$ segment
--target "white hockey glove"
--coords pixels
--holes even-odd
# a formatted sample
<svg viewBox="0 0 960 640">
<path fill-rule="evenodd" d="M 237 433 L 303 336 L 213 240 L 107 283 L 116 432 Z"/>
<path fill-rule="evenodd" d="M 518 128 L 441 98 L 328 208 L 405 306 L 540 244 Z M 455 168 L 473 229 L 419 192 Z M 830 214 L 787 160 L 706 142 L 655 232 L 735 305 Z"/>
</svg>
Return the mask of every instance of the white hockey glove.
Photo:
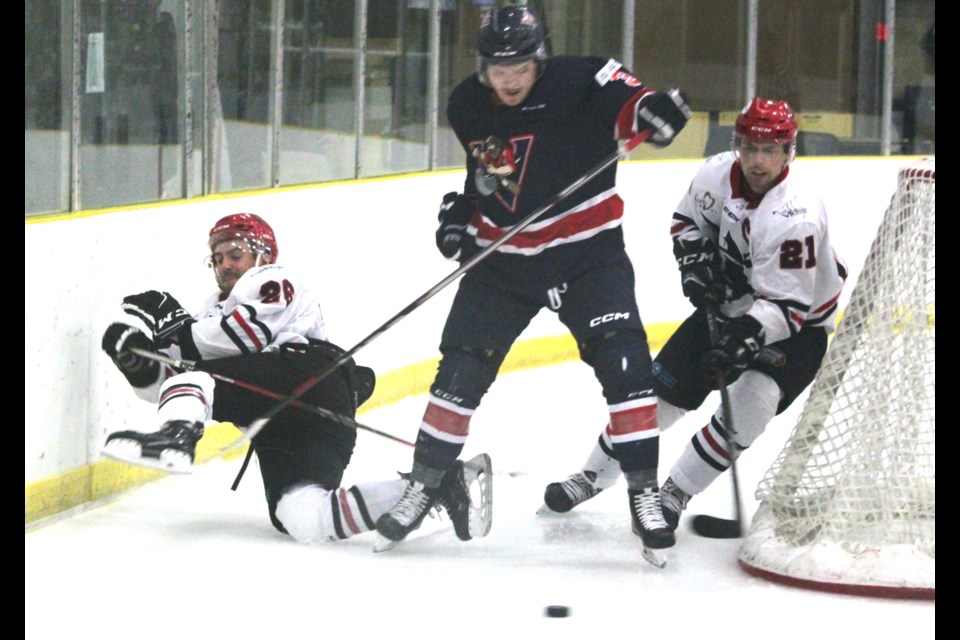
<svg viewBox="0 0 960 640">
<path fill-rule="evenodd" d="M 692 111 L 683 93 L 678 89 L 674 88 L 666 92 L 657 92 L 649 94 L 641 99 L 638 106 L 638 114 L 637 131 L 653 128 L 654 132 L 647 141 L 658 147 L 665 147 L 672 143 L 675 138 L 684 127 L 692 115 Z"/>
</svg>

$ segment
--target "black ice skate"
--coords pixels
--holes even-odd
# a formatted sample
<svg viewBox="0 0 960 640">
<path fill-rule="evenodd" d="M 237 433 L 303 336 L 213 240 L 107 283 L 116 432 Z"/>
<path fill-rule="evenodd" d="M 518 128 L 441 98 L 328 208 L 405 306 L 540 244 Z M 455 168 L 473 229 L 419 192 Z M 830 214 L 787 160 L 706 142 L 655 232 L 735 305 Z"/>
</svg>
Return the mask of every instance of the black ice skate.
<svg viewBox="0 0 960 640">
<path fill-rule="evenodd" d="M 592 498 L 603 490 L 597 483 L 597 473 L 592 471 L 584 471 L 573 474 L 563 481 L 547 484 L 544 495 L 544 501 L 546 508 L 550 511 L 558 513 L 564 513 L 568 512 L 578 505 Z M 545 512 L 542 508 L 539 512 Z"/>
<path fill-rule="evenodd" d="M 666 522 L 662 513 L 659 491 L 655 488 L 649 488 L 641 491 L 628 490 L 633 532 L 641 538 L 644 550 L 643 555 L 646 560 L 661 568 L 666 565 L 666 557 L 661 551 L 675 545 L 675 536 L 673 531 Z"/>
<path fill-rule="evenodd" d="M 389 511 L 380 516 L 376 523 L 377 532 L 388 541 L 398 542 L 404 539 L 413 531 L 420 527 L 423 520 L 437 501 L 440 488 L 427 488 L 423 484 L 410 480 L 398 503 Z"/>
<path fill-rule="evenodd" d="M 199 422 L 194 423 L 187 421 L 169 421 L 158 432 L 146 433 L 134 431 L 121 431 L 110 434 L 101 453 L 107 457 L 135 465 L 173 473 L 191 473 L 194 459 L 196 443 L 200 440 L 204 432 L 204 425 Z"/>
<path fill-rule="evenodd" d="M 489 454 L 480 454 L 465 463 L 459 460 L 446 472 L 439 488 L 438 504 L 444 508 L 453 523 L 456 535 L 460 540 L 468 541 L 475 537 L 483 537 L 488 534 L 492 525 L 492 467 Z M 471 496 L 471 485 L 478 483 L 479 504 L 475 504 Z"/>
<path fill-rule="evenodd" d="M 663 517 L 667 525 L 671 530 L 675 530 L 678 526 L 680 515 L 685 509 L 692 496 L 681 489 L 680 489 L 669 476 L 660 490 L 660 495 Z"/>
</svg>

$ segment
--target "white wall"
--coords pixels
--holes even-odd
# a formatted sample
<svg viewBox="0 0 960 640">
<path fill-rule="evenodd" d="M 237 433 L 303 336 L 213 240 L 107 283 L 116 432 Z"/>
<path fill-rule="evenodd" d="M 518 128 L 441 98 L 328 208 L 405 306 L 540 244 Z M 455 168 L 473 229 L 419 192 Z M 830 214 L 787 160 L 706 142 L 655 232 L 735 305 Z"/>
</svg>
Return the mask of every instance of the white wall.
<svg viewBox="0 0 960 640">
<path fill-rule="evenodd" d="M 447 276 L 458 265 L 443 260 L 433 245 L 437 208 L 444 192 L 462 189 L 463 171 L 337 184 L 118 211 L 25 222 L 25 481 L 29 483 L 93 462 L 108 432 L 125 428 L 148 429 L 155 427 L 155 407 L 136 398 L 100 348 L 101 333 L 112 320 L 130 320 L 119 310 L 122 296 L 148 289 L 167 290 L 192 310 L 214 289 L 213 275 L 203 264 L 209 227 L 224 214 L 246 211 L 258 213 L 270 222 L 278 236 L 281 261 L 305 271 L 319 290 L 332 339 L 346 349 L 354 346 Z M 623 162 L 619 175 L 619 189 L 627 205 L 624 231 L 637 274 L 640 311 L 646 323 L 683 320 L 690 308 L 680 292 L 668 234 L 670 216 L 701 161 Z M 856 277 L 895 185 L 897 170 L 911 158 L 796 160 L 792 171 L 819 186 L 828 204 L 834 243 Z M 453 283 L 359 352 L 356 359 L 381 373 L 438 355 L 437 346 L 444 318 L 456 287 Z M 566 331 L 551 313 L 543 312 L 522 337 L 558 335 Z"/>
</svg>

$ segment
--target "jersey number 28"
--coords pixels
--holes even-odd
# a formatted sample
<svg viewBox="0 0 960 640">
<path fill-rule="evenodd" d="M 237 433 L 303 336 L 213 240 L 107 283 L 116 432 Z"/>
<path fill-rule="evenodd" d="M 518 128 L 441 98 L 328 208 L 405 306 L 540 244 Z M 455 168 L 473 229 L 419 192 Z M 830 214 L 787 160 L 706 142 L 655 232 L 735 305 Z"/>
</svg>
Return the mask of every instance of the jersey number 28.
<svg viewBox="0 0 960 640">
<path fill-rule="evenodd" d="M 264 283 L 260 289 L 260 294 L 265 304 L 270 304 L 280 302 L 281 292 L 287 307 L 289 306 L 295 294 L 294 287 L 288 280 L 284 279 L 281 284 L 272 280 Z"/>
</svg>

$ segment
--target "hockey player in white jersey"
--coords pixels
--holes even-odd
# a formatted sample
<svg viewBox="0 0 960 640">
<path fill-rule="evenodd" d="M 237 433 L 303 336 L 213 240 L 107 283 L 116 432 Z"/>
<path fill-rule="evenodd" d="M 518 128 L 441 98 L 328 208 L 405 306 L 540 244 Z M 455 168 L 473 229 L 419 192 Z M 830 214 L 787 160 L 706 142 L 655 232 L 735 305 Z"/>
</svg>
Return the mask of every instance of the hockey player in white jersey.
<svg viewBox="0 0 960 640">
<path fill-rule="evenodd" d="M 814 190 L 796 181 L 789 170 L 796 151 L 797 122 L 787 102 L 754 98 L 736 119 L 732 150 L 706 159 L 673 215 L 670 231 L 684 293 L 697 310 L 683 322 L 654 360 L 654 385 L 658 398 L 658 420 L 661 430 L 670 427 L 689 411 L 699 408 L 716 385 L 717 372 L 724 374 L 729 390 L 735 434 L 725 432 L 722 406 L 692 438 L 660 489 L 664 517 L 674 530 L 691 497 L 705 490 L 813 380 L 826 350 L 828 334 L 833 331 L 838 301 L 848 271 L 831 245 L 825 206 Z M 547 486 L 544 497 L 547 509 L 564 513 L 618 481 L 619 467 L 605 430 L 579 472 Z M 712 347 L 704 306 L 719 305 L 719 340 Z"/>
<path fill-rule="evenodd" d="M 143 321 L 151 335 L 124 323 L 115 323 L 106 329 L 101 345 L 141 398 L 158 404 L 158 431 L 118 431 L 109 435 L 102 453 L 110 458 L 178 474 L 191 472 L 196 446 L 208 421 L 228 421 L 242 428 L 275 405 L 276 399 L 221 380 L 234 380 L 286 397 L 311 376 L 317 376 L 345 353 L 328 338 L 318 298 L 297 272 L 277 263 L 278 245 L 273 229 L 259 215 L 239 213 L 220 218 L 210 231 L 208 265 L 212 268 L 218 287 L 199 313 L 191 314 L 168 292 L 150 291 L 124 297 L 122 309 Z M 398 502 L 408 482 L 402 479 L 340 487 L 341 479 L 354 451 L 357 430 L 347 424 L 294 406 L 280 412 L 269 426 L 252 439 L 263 481 L 270 520 L 277 529 L 304 543 L 342 539 L 374 529 L 377 518 Z M 374 371 L 349 360 L 302 397 L 301 401 L 353 420 L 357 408 L 372 395 L 375 383 Z M 460 539 L 471 540 L 469 478 L 484 464 L 489 472 L 489 459 L 481 455 L 466 468 L 460 460 L 444 478 L 441 505 L 447 512 Z M 193 371 L 179 372 L 133 350 L 160 351 L 174 359 L 194 361 Z M 476 523 L 472 532 L 486 532 Z"/>
</svg>

